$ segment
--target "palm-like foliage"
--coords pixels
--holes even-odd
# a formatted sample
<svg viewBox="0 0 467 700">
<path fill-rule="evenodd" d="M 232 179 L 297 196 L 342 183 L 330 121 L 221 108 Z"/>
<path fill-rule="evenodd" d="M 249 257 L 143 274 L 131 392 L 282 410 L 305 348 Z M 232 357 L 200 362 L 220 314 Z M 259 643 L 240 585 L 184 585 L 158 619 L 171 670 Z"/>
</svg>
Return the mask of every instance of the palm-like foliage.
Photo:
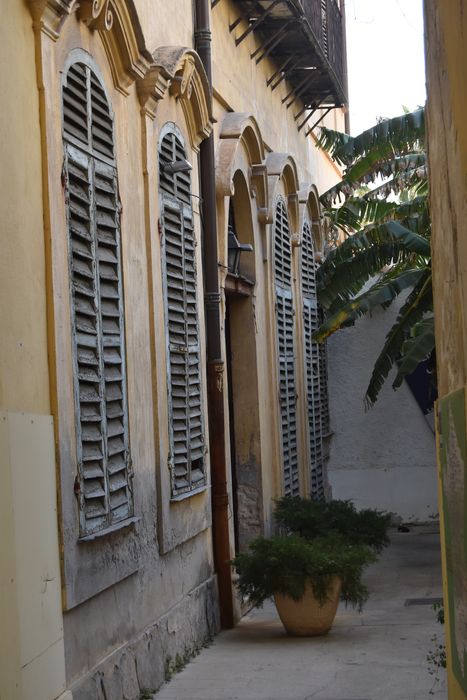
<svg viewBox="0 0 467 700">
<path fill-rule="evenodd" d="M 393 384 L 394 389 L 401 385 L 403 378 L 414 370 L 421 360 L 430 355 L 434 347 L 432 284 L 431 276 L 430 223 L 427 196 L 428 186 L 424 140 L 425 132 L 424 109 L 383 121 L 356 137 L 323 128 L 318 145 L 329 153 L 334 160 L 345 168 L 342 180 L 320 197 L 335 239 L 341 241 L 329 253 L 318 271 L 318 298 L 326 313 L 326 319 L 314 337 L 320 342 L 340 328 L 354 324 L 359 317 L 377 307 L 387 308 L 400 293 L 408 293 L 375 364 L 365 397 L 367 408 L 373 404 L 394 363 L 398 362 L 398 372 Z"/>
</svg>

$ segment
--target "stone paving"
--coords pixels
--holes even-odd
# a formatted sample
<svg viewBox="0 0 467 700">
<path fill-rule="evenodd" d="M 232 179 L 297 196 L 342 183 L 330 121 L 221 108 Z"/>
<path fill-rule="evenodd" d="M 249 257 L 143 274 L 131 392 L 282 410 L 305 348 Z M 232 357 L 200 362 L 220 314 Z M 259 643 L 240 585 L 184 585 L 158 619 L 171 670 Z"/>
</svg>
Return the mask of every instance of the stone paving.
<svg viewBox="0 0 467 700">
<path fill-rule="evenodd" d="M 427 654 L 435 648 L 434 634 L 443 642 L 443 627 L 437 623 L 430 599 L 441 597 L 439 538 L 435 526 L 417 526 L 408 533 L 392 533 L 392 545 L 385 551 L 380 561 L 368 570 L 365 580 L 372 594 L 362 614 L 340 606 L 332 631 L 324 638 L 295 638 L 286 636 L 272 602 L 250 612 L 235 629 L 221 633 L 210 647 L 204 650 L 154 696 L 154 700 L 431 700 L 445 700 L 447 695 L 444 669 L 440 669 L 437 679 L 429 673 Z"/>
</svg>

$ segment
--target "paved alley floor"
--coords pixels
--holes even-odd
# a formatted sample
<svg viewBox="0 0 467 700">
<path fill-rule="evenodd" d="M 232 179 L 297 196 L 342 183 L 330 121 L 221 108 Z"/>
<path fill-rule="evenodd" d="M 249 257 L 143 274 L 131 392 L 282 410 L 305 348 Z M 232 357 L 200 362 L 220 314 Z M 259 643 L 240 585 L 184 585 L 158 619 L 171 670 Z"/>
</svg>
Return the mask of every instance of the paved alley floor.
<svg viewBox="0 0 467 700">
<path fill-rule="evenodd" d="M 443 642 L 443 628 L 436 620 L 430 599 L 441 597 L 441 582 L 439 552 L 439 538 L 432 526 L 413 527 L 410 533 L 393 533 L 391 546 L 385 551 L 380 561 L 369 569 L 365 579 L 370 591 L 370 598 L 361 614 L 341 605 L 331 632 L 323 638 L 294 638 L 285 634 L 272 601 L 246 615 L 235 629 L 222 633 L 154 696 L 155 700 L 413 700 L 446 700 L 445 672 L 440 668 L 438 681 L 429 674 L 427 655 L 435 646 L 433 635 Z"/>
</svg>

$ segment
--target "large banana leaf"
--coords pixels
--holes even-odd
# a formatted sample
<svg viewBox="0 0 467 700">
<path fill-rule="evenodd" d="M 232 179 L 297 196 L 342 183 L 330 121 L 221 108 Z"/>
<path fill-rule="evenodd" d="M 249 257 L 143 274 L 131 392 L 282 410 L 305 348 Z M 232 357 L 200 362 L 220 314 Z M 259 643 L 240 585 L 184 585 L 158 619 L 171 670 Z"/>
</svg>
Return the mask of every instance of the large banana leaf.
<svg viewBox="0 0 467 700">
<path fill-rule="evenodd" d="M 319 301 L 322 307 L 333 314 L 340 305 L 348 302 L 350 298 L 356 295 L 367 281 L 376 275 L 385 267 L 403 263 L 409 259 L 413 268 L 425 268 L 430 255 L 430 244 L 425 238 L 411 231 L 395 221 L 367 228 L 351 236 L 331 252 L 317 271 L 317 288 Z"/>
<path fill-rule="evenodd" d="M 404 290 L 415 285 L 425 274 L 425 269 L 414 269 L 404 270 L 396 275 L 391 271 L 382 276 L 381 280 L 373 285 L 368 291 L 364 292 L 345 304 L 335 313 L 323 323 L 313 336 L 314 342 L 321 342 L 337 330 L 345 326 L 351 325 L 361 316 L 378 306 L 387 306 Z"/>
<path fill-rule="evenodd" d="M 389 197 L 393 195 L 403 201 L 406 193 L 410 193 L 412 197 L 419 195 L 428 195 L 427 167 L 407 172 L 398 172 L 393 177 L 386 180 L 381 184 L 371 189 L 364 195 L 366 199 L 380 199 Z M 322 195 L 320 199 L 326 207 L 331 207 L 335 200 L 325 200 Z M 345 185 L 349 190 L 349 195 L 353 193 L 355 188 Z M 336 200 L 341 201 L 339 192 Z M 328 192 L 332 192 L 331 188 Z"/>
<path fill-rule="evenodd" d="M 402 383 L 404 378 L 408 375 L 412 373 L 421 362 L 431 355 L 435 346 L 434 316 L 430 315 L 412 326 L 410 333 L 410 337 L 405 341 L 402 347 L 402 357 L 396 377 L 392 385 L 394 389 L 398 388 Z"/>
<path fill-rule="evenodd" d="M 317 287 L 320 304 L 327 312 L 326 320 L 314 336 L 316 341 L 321 341 L 336 330 L 353 324 L 358 317 L 376 307 L 387 308 L 402 291 L 409 289 L 409 294 L 385 340 L 384 346 L 375 364 L 365 398 L 366 406 L 372 406 L 395 361 L 403 357 L 400 371 L 406 372 L 431 342 L 427 323 L 420 326 L 420 331 L 410 335 L 412 327 L 425 319 L 426 313 L 432 311 L 430 224 L 428 205 L 428 182 L 424 142 L 425 132 L 424 109 L 383 121 L 355 137 L 322 128 L 319 145 L 330 153 L 332 158 L 345 168 L 343 179 L 320 197 L 333 231 L 341 231 L 344 238 L 337 247 L 331 250 L 317 273 Z M 397 382 L 403 381 L 398 373 Z M 332 206 L 343 201 L 339 207 Z"/>
<path fill-rule="evenodd" d="M 426 157 L 425 153 L 411 153 L 403 156 L 395 157 L 392 145 L 388 142 L 385 149 L 381 149 L 378 153 L 372 153 L 359 160 L 345 172 L 343 180 L 350 184 L 367 184 L 375 181 L 378 177 L 387 178 L 395 175 L 398 173 L 412 173 L 418 169 L 426 167 Z"/>
<path fill-rule="evenodd" d="M 401 221 L 416 216 L 423 216 L 424 220 L 420 226 L 420 231 L 425 231 L 429 221 L 427 209 L 427 198 L 423 196 L 418 196 L 406 201 L 400 202 L 381 199 L 369 199 L 365 197 L 350 197 L 342 206 L 327 211 L 331 224 L 348 234 L 353 233 L 371 224 L 382 223 L 391 219 Z"/>
<path fill-rule="evenodd" d="M 430 258 L 430 242 L 424 237 L 403 226 L 400 222 L 392 220 L 375 226 L 369 226 L 349 237 L 339 246 L 330 251 L 322 266 L 318 269 L 318 280 L 330 269 L 335 267 L 342 262 L 346 261 L 360 251 L 370 249 L 375 245 L 380 245 L 386 243 L 393 243 L 402 246 L 406 251 Z"/>
<path fill-rule="evenodd" d="M 378 148 L 383 144 L 391 143 L 394 153 L 405 153 L 411 150 L 418 149 L 424 143 L 425 133 L 425 120 L 424 109 L 422 108 L 413 112 L 389 119 L 383 120 L 358 136 L 354 137 L 322 127 L 319 140 L 318 146 L 329 153 L 335 162 L 341 165 L 349 165 L 359 158 L 364 157 L 370 152 Z"/>
<path fill-rule="evenodd" d="M 365 394 L 365 408 L 370 408 L 376 401 L 379 393 L 395 362 L 400 356 L 403 344 L 409 335 L 411 328 L 427 313 L 433 310 L 432 284 L 431 269 L 427 268 L 404 303 L 394 324 L 387 335 L 384 345 L 375 363 L 369 384 Z"/>
<path fill-rule="evenodd" d="M 355 164 L 352 168 L 347 171 L 341 181 L 322 194 L 320 200 L 325 206 L 329 206 L 353 195 L 364 186 L 374 183 L 382 178 L 386 181 L 375 190 L 371 189 L 366 196 L 370 198 L 375 192 L 379 195 L 388 196 L 392 193 L 398 193 L 403 189 L 416 186 L 420 188 L 426 182 L 427 172 L 425 154 L 410 154 L 399 158 L 394 157 L 390 160 L 371 162 L 369 156 Z"/>
<path fill-rule="evenodd" d="M 396 244 L 386 243 L 373 246 L 368 249 L 364 249 L 336 266 L 323 272 L 319 277 L 317 289 L 320 305 L 330 314 L 334 313 L 343 303 L 347 303 L 351 298 L 357 296 L 364 285 L 371 279 L 380 274 L 383 268 L 400 272 L 414 268 L 413 255 Z M 424 267 L 426 263 L 425 259 L 421 258 L 417 267 Z"/>
</svg>

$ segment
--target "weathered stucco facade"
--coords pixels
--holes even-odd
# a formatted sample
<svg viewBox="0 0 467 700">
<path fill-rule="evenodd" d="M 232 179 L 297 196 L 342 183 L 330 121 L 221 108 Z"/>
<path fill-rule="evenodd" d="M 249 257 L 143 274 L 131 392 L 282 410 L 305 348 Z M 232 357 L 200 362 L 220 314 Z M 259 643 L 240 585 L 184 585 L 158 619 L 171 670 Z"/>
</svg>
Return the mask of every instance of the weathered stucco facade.
<svg viewBox="0 0 467 700">
<path fill-rule="evenodd" d="M 360 318 L 353 327 L 344 329 L 331 338 L 328 344 L 329 370 L 329 401 L 333 434 L 328 465 L 328 475 L 334 498 L 350 499 L 360 508 L 375 508 L 393 513 L 395 520 L 407 523 L 438 522 L 438 512 L 435 439 L 434 434 L 406 381 L 395 393 L 391 386 L 391 376 L 382 389 L 377 402 L 366 412 L 363 399 L 375 361 L 382 347 L 387 334 L 399 311 L 400 303 L 395 302 L 389 309 L 372 311 L 371 318 Z"/>
<path fill-rule="evenodd" d="M 227 514 L 227 541 L 230 557 L 255 534 L 271 531 L 271 500 L 284 492 L 284 412 L 279 399 L 282 366 L 277 309 L 278 298 L 289 300 L 290 335 L 288 412 L 294 427 L 286 436 L 291 455 L 290 484 L 304 495 L 312 489 L 310 450 L 321 449 L 321 433 L 310 448 L 309 408 L 312 377 L 318 377 L 318 360 L 307 356 L 303 309 L 317 309 L 303 284 L 302 233 L 309 230 L 309 267 L 324 246 L 316 194 L 334 183 L 339 173 L 295 117 L 304 106 L 285 79 L 273 90 L 268 80 L 279 68 L 269 56 L 258 62 L 250 56 L 262 43 L 255 32 L 236 42 L 249 25 L 231 0 L 212 3 L 213 104 L 204 67 L 194 48 L 194 6 L 191 0 L 80 2 L 72 0 L 7 0 L 0 35 L 2 106 L 0 117 L 2 243 L 0 313 L 3 328 L 0 358 L 1 548 L 2 554 L 1 587 L 0 696 L 10 700 L 118 698 L 137 699 L 143 689 L 156 689 L 173 669 L 219 629 L 218 592 L 232 600 L 235 618 L 240 614 L 231 583 L 217 580 L 214 558 L 210 467 L 216 434 L 209 439 L 205 333 L 199 148 L 213 130 L 216 162 L 216 209 L 222 338 L 219 379 L 225 418 L 226 497 L 213 502 Z M 197 369 L 197 400 L 204 430 L 199 458 L 190 445 L 190 485 L 180 487 L 173 412 L 176 406 L 175 364 L 190 351 Z M 182 306 L 196 309 L 196 343 L 186 349 L 173 341 L 169 255 L 169 211 L 183 212 L 186 230 L 183 255 L 194 292 L 182 288 Z M 102 455 L 93 453 L 91 468 L 86 456 L 95 438 L 89 426 L 90 385 L 98 387 L 99 412 L 115 399 L 109 386 L 114 379 L 120 388 L 121 414 L 106 413 L 104 438 L 97 438 L 111 467 L 113 426 L 120 414 L 126 441 L 124 471 L 100 473 Z M 168 187 L 184 179 L 161 166 L 162 141 L 168 133 L 191 166 L 189 197 L 168 193 Z M 253 247 L 241 257 L 240 277 L 229 274 L 228 235 L 229 214 L 239 241 Z M 277 203 L 284 207 L 283 240 L 290 268 L 285 284 L 278 285 Z M 101 292 L 108 283 L 114 290 L 88 305 L 74 276 L 93 281 Z M 343 111 L 335 108 L 326 118 L 329 126 L 343 129 Z M 91 100 L 91 115 L 77 128 L 74 116 Z M 83 101 L 66 113 L 63 95 L 73 106 L 81 79 Z M 118 349 L 116 381 L 105 352 Z M 101 314 L 93 332 L 82 319 Z M 92 261 L 86 274 L 76 261 Z M 119 330 L 105 331 L 117 317 Z M 193 488 L 195 471 L 201 486 Z"/>
<path fill-rule="evenodd" d="M 430 208 L 433 226 L 432 245 L 438 388 L 439 392 L 438 418 L 439 496 L 441 512 L 449 699 L 461 700 L 467 696 L 467 626 L 466 621 L 467 599 L 467 518 L 466 481 L 467 469 L 466 440 L 466 406 L 467 359 L 465 347 L 467 335 L 466 273 L 467 255 L 467 131 L 465 116 L 467 112 L 467 94 L 465 88 L 465 78 L 467 70 L 467 7 L 464 1 L 440 3 L 425 0 L 427 78 L 428 86 L 428 147 L 430 174 Z"/>
</svg>

